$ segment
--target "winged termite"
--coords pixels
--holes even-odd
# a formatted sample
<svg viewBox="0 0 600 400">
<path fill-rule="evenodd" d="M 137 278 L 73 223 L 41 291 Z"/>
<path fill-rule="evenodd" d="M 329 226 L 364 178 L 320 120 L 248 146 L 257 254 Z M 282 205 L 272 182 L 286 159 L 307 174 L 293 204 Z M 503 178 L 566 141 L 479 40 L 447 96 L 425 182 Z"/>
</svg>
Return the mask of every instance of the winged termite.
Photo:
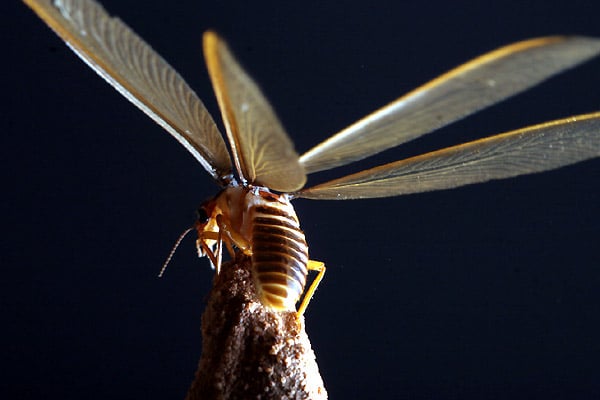
<svg viewBox="0 0 600 400">
<path fill-rule="evenodd" d="M 345 165 L 426 134 L 527 89 L 554 75 L 584 62 L 600 53 L 600 39 L 556 36 L 522 41 L 485 54 L 446 73 L 360 120 L 299 157 L 272 108 L 258 87 L 237 62 L 224 42 L 213 31 L 204 34 L 203 47 L 209 73 L 222 115 L 230 148 L 230 153 L 212 118 L 198 97 L 169 65 L 121 21 L 108 15 L 102 7 L 91 0 L 24 0 L 88 65 L 183 144 L 222 187 L 222 191 L 200 208 L 202 216 L 195 224 L 199 254 L 208 256 L 219 273 L 224 245 L 231 254 L 240 251 L 251 257 L 253 274 L 259 297 L 263 304 L 277 310 L 293 311 L 304 290 L 308 269 L 315 269 L 320 273 L 305 294 L 297 313 L 302 313 L 325 270 L 322 263 L 309 260 L 306 241 L 290 201 L 294 198 L 343 199 L 382 197 L 442 189 L 548 170 L 600 156 L 600 112 L 571 117 L 524 128 L 387 164 L 304 189 L 306 174 Z"/>
</svg>

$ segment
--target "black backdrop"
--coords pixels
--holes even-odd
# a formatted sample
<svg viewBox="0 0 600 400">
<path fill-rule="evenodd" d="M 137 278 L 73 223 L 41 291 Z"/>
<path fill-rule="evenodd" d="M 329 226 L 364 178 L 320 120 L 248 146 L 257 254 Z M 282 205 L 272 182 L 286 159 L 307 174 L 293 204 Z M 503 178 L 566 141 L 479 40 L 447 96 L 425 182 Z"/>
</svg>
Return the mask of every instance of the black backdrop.
<svg viewBox="0 0 600 400">
<path fill-rule="evenodd" d="M 194 208 L 217 189 L 206 173 L 183 148 L 93 73 L 23 4 L 5 1 L 3 17 L 2 211 L 1 287 L 3 368 L 0 393 L 3 398 L 129 398 L 183 399 L 200 356 L 200 317 L 213 274 L 205 260 L 196 260 L 192 238 L 185 239 L 163 280 L 155 277 L 176 236 L 192 222 Z M 328 273 L 307 312 L 305 321 L 331 398 L 404 398 L 419 399 L 542 398 L 583 399 L 600 397 L 600 330 L 599 181 L 600 161 L 595 160 L 553 172 L 453 190 L 394 198 L 343 202 L 295 201 L 314 258 L 328 263 Z M 599 5 L 589 1 L 455 2 L 251 2 L 183 0 L 170 7 L 163 1 L 105 0 L 108 11 L 121 17 L 180 71 L 217 117 L 218 113 L 201 55 L 201 33 L 211 27 L 224 34 L 242 63 L 262 85 L 301 152 L 369 112 L 444 71 L 483 52 L 520 39 L 558 33 L 600 36 Z M 437 133 L 355 166 L 323 174 L 317 178 L 339 176 L 366 166 L 551 119 L 600 110 L 600 58 L 526 93 Z"/>
</svg>

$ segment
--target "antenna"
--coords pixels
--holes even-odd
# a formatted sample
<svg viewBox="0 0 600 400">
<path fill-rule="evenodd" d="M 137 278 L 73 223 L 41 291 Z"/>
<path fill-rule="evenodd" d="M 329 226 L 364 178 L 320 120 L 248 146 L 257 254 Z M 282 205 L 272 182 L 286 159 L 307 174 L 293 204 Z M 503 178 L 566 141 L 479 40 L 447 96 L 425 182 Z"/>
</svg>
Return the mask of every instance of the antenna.
<svg viewBox="0 0 600 400">
<path fill-rule="evenodd" d="M 183 232 L 182 232 L 176 241 L 161 269 L 158 275 L 160 279 L 163 275 L 167 267 L 181 242 L 188 233 L 194 229 L 194 226 L 188 228 Z"/>
</svg>

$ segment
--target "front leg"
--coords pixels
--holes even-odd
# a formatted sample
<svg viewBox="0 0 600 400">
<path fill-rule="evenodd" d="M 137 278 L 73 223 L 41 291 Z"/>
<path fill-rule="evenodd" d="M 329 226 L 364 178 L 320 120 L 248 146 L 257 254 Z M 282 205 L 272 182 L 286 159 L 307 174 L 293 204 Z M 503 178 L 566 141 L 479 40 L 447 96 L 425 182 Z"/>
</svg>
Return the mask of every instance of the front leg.
<svg viewBox="0 0 600 400">
<path fill-rule="evenodd" d="M 218 275 L 222 262 L 222 251 L 224 243 L 231 257 L 235 258 L 235 252 L 234 245 L 240 249 L 245 255 L 252 256 L 251 243 L 236 231 L 232 229 L 230 225 L 222 214 L 218 214 L 214 219 L 216 226 L 212 225 L 211 230 L 205 230 L 200 232 L 196 244 L 198 251 L 200 257 L 206 255 L 211 261 Z M 216 250 L 213 249 L 216 245 Z"/>
<path fill-rule="evenodd" d="M 197 238 L 196 242 L 196 246 L 198 251 L 198 256 L 202 258 L 205 254 L 210 260 L 218 275 L 219 274 L 222 261 L 222 237 L 221 232 L 208 231 L 204 231 L 199 234 L 198 240 Z M 216 251 L 212 251 L 216 243 Z M 209 244 L 209 241 L 214 242 Z"/>
</svg>

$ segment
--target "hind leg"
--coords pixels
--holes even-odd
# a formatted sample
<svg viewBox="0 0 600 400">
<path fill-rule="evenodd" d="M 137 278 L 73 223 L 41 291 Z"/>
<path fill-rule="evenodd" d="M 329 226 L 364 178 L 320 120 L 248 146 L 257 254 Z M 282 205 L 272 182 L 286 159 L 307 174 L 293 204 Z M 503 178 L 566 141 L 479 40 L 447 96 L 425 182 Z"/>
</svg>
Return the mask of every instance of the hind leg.
<svg viewBox="0 0 600 400">
<path fill-rule="evenodd" d="M 301 303 L 296 314 L 301 317 L 304 313 L 314 293 L 324 276 L 326 269 L 325 264 L 319 261 L 309 260 L 307 264 L 307 269 L 310 271 L 317 271 L 317 275 L 308 288 L 305 292 Z"/>
</svg>

